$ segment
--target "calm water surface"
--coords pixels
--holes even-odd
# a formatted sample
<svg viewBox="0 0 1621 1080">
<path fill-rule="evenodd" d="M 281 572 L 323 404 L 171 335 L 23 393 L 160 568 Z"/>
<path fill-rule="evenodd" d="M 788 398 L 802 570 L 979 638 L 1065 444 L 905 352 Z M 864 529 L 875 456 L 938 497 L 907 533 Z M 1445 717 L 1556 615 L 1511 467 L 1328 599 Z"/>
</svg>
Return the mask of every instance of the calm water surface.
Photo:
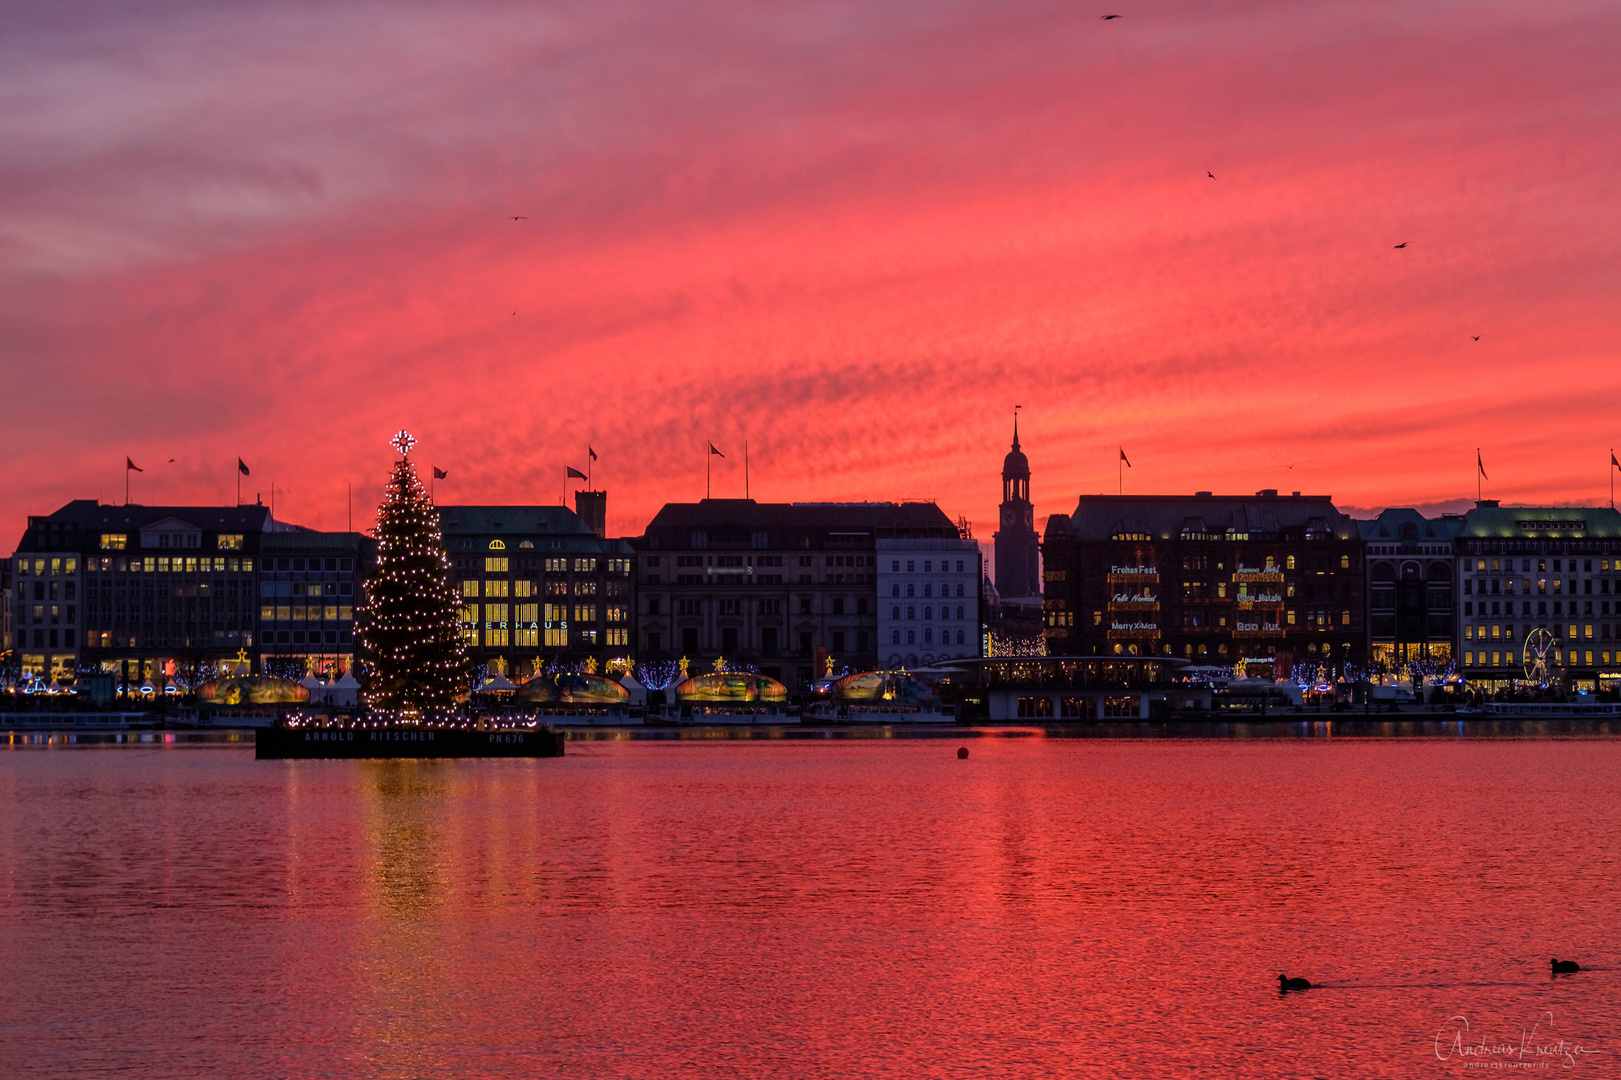
<svg viewBox="0 0 1621 1080">
<path fill-rule="evenodd" d="M 1621 1077 L 1621 740 L 1140 741 L 978 737 L 966 762 L 944 740 L 573 744 L 562 761 L 254 762 L 250 746 L 165 745 L 0 750 L 0 1076 L 361 1077 L 1186 1076 L 1477 1076 L 1456 1044 L 1516 1049 L 1485 1060 L 1534 1065 L 1542 1075 Z M 1306 976 L 1323 988 L 1280 997 L 1277 973 Z M 1550 979 L 1549 957 L 1574 957 L 1593 970 Z"/>
</svg>

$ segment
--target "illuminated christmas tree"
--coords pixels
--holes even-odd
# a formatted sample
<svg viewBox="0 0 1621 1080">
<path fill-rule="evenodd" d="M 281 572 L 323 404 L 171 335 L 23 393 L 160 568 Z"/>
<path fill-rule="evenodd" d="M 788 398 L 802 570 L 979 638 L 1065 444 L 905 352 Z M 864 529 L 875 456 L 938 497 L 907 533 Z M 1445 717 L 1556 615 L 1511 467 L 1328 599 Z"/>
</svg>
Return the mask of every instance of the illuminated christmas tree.
<svg viewBox="0 0 1621 1080">
<path fill-rule="evenodd" d="M 402 429 L 390 443 L 400 454 L 379 511 L 375 533 L 378 544 L 377 568 L 366 581 L 364 601 L 357 612 L 357 633 L 367 655 L 364 698 L 371 709 L 403 719 L 422 720 L 453 711 L 471 670 L 461 634 L 458 597 L 449 580 L 450 561 L 443 548 L 440 519 L 407 456 L 415 440 Z"/>
</svg>

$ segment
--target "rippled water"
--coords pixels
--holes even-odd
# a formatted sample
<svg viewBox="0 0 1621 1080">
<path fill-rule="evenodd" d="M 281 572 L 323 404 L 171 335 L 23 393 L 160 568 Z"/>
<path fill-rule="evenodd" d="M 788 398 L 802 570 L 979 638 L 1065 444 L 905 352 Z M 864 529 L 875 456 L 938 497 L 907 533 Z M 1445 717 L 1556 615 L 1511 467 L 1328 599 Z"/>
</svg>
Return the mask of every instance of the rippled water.
<svg viewBox="0 0 1621 1080">
<path fill-rule="evenodd" d="M 0 962 L 0 1076 L 386 1077 L 463 1076 L 693 1077 L 1187 1075 L 1412 1077 L 1472 1074 L 1456 1043 L 1514 1044 L 1544 1015 L 1529 1045 L 1582 1044 L 1565 1075 L 1621 1076 L 1621 834 L 1621 740 L 1114 740 L 979 737 L 963 762 L 952 740 L 572 744 L 565 760 L 430 762 L 254 762 L 250 747 L 188 744 L 0 750 Z M 1277 973 L 1307 976 L 1322 988 L 1280 996 Z M 1593 969 L 1553 980 L 1547 962 L 1557 954 Z"/>
</svg>

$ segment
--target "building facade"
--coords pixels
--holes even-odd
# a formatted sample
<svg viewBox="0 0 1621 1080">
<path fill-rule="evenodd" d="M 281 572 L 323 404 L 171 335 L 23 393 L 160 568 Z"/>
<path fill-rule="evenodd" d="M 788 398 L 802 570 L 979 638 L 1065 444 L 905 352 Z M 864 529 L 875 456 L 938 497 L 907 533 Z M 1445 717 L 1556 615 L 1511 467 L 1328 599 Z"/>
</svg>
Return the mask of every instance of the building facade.
<svg viewBox="0 0 1621 1080">
<path fill-rule="evenodd" d="M 832 666 L 859 671 L 878 667 L 878 540 L 959 540 L 958 527 L 933 503 L 759 503 L 749 499 L 706 499 L 694 504 L 666 504 L 636 541 L 641 656 L 655 660 L 685 659 L 697 670 L 707 670 L 718 659 L 749 664 L 769 676 L 800 687 Z"/>
<path fill-rule="evenodd" d="M 158 684 L 181 668 L 244 662 L 260 670 L 260 550 L 265 536 L 297 529 L 273 520 L 265 506 L 193 507 L 106 506 L 90 500 L 75 500 L 49 516 L 32 517 L 12 561 L 17 591 L 13 606 L 20 662 L 25 670 L 55 675 L 86 669 L 115 675 L 121 682 Z"/>
<path fill-rule="evenodd" d="M 1409 677 L 1415 664 L 1423 674 L 1442 674 L 1457 656 L 1457 607 L 1454 541 L 1464 523 L 1462 515 L 1450 514 L 1428 519 L 1410 507 L 1386 509 L 1377 518 L 1357 522 L 1366 547 L 1367 583 L 1366 623 L 1369 631 L 1369 674 L 1376 679 Z"/>
<path fill-rule="evenodd" d="M 632 548 L 626 541 L 601 537 L 591 523 L 563 506 L 439 506 L 444 542 L 452 562 L 454 583 L 461 597 L 463 636 L 472 660 L 517 682 L 542 670 L 548 662 L 595 661 L 600 668 L 612 659 L 627 659 L 632 655 L 633 603 Z M 605 497 L 591 502 L 590 508 L 605 515 Z"/>
<path fill-rule="evenodd" d="M 1556 507 L 1503 507 L 1495 500 L 1484 500 L 1468 513 L 1454 541 L 1457 562 L 1461 671 L 1470 685 L 1495 690 L 1534 680 L 1527 670 L 1541 660 L 1550 681 L 1563 681 L 1582 689 L 1613 688 L 1621 677 L 1621 514 L 1612 508 Z"/>
<path fill-rule="evenodd" d="M 13 623 L 13 563 L 11 559 L 0 560 L 0 654 L 9 658 L 14 650 Z"/>
<path fill-rule="evenodd" d="M 332 676 L 355 670 L 354 609 L 359 602 L 365 580 L 375 567 L 376 541 L 359 533 L 331 533 L 298 529 L 265 533 L 260 540 L 259 623 L 259 650 L 262 662 L 270 664 L 270 670 L 295 678 L 305 673 Z"/>
<path fill-rule="evenodd" d="M 1030 495 L 1030 471 L 1027 458 L 1021 451 L 1015 418 L 1012 446 L 1004 461 L 1002 476 L 1002 500 L 999 510 L 999 527 L 994 535 L 995 587 L 1004 604 L 1022 598 L 1041 596 L 1040 545 L 1034 526 L 1034 513 Z"/>
<path fill-rule="evenodd" d="M 1045 570 L 1044 630 L 1049 655 L 1161 655 L 1212 665 L 1237 666 L 1281 678 L 1299 668 L 1320 668 L 1331 674 L 1366 665 L 1364 545 L 1355 522 L 1337 510 L 1327 496 L 1282 495 L 1267 489 L 1252 497 L 1218 496 L 1204 491 L 1191 496 L 1082 496 L 1073 515 L 1051 515 L 1043 544 Z"/>
<path fill-rule="evenodd" d="M 976 540 L 960 538 L 880 538 L 876 540 L 877 648 L 880 664 L 890 669 L 915 668 L 953 659 L 976 657 L 980 654 L 980 551 Z"/>
</svg>

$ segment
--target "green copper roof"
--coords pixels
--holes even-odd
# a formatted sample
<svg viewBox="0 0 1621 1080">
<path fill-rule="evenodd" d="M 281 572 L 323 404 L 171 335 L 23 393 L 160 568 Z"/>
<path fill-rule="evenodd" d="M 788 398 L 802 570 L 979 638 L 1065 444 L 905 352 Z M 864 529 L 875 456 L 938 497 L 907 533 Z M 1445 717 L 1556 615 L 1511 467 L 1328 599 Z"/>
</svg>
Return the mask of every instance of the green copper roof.
<svg viewBox="0 0 1621 1080">
<path fill-rule="evenodd" d="M 1458 535 L 1462 539 L 1490 538 L 1541 539 L 1613 538 L 1621 537 L 1621 511 L 1607 507 L 1555 507 L 1497 506 L 1479 506 L 1468 513 L 1465 526 Z"/>
</svg>

